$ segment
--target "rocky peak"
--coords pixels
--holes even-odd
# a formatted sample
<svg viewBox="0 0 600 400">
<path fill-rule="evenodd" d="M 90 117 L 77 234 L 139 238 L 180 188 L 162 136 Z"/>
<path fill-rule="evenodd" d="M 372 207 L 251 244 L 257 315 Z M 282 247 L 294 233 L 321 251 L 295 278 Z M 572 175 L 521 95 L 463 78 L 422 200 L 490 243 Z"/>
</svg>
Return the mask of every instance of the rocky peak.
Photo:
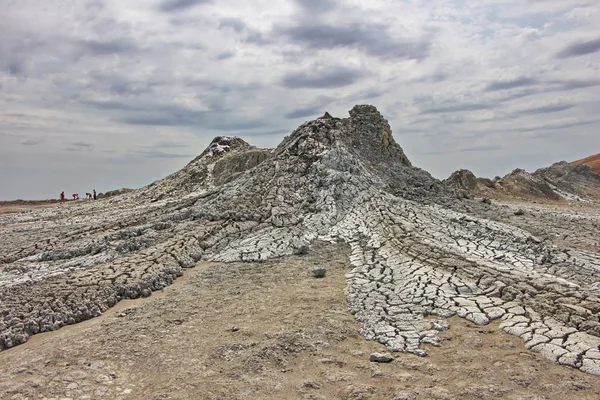
<svg viewBox="0 0 600 400">
<path fill-rule="evenodd" d="M 458 189 L 468 190 L 472 190 L 476 189 L 477 185 L 477 179 L 475 175 L 470 171 L 466 169 L 462 169 L 452 173 L 450 177 L 443 182 L 449 186 Z"/>
<path fill-rule="evenodd" d="M 211 142 L 207 148 L 201 153 L 200 158 L 214 157 L 222 155 L 233 150 L 242 150 L 247 149 L 251 147 L 247 142 L 242 139 L 238 137 L 232 136 L 216 136 Z"/>
<path fill-rule="evenodd" d="M 343 147 L 349 152 L 356 155 L 368 163 L 377 165 L 384 164 L 397 164 L 410 167 L 410 162 L 402 149 L 393 138 L 391 129 L 388 123 L 374 106 L 368 105 L 357 105 L 349 111 L 350 118 L 334 118 L 328 113 L 317 119 L 303 124 L 281 143 L 276 152 L 278 154 L 287 153 L 308 156 L 309 159 L 313 159 L 315 155 L 321 154 L 337 147 Z"/>
<path fill-rule="evenodd" d="M 351 142 L 352 146 L 365 156 L 370 159 L 377 162 L 388 161 L 398 162 L 406 166 L 412 166 L 401 147 L 397 144 L 392 135 L 392 131 L 388 122 L 374 106 L 370 105 L 357 105 L 348 113 L 350 114 L 348 134 L 346 138 Z"/>
<path fill-rule="evenodd" d="M 505 176 L 505 178 L 509 177 L 512 175 L 528 175 L 529 173 L 523 169 L 519 168 L 517 168 L 515 169 Z"/>
<path fill-rule="evenodd" d="M 555 163 L 549 167 L 539 169 L 533 173 L 535 177 L 546 182 L 562 191 L 565 191 L 576 195 L 585 197 L 589 196 L 593 197 L 597 197 L 600 187 L 600 175 L 596 174 L 590 167 L 584 164 L 573 165 L 563 161 Z"/>
</svg>

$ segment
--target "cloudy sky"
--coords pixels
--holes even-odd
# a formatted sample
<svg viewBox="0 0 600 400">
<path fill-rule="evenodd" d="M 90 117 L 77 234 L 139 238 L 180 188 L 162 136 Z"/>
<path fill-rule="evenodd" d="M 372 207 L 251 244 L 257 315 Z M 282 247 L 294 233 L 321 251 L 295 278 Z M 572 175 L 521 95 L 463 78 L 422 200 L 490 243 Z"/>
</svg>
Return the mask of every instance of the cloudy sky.
<svg viewBox="0 0 600 400">
<path fill-rule="evenodd" d="M 468 168 L 481 176 L 504 175 L 517 166 L 530 170 L 561 160 L 572 160 L 600 152 L 600 2 L 596 0 L 404 0 L 337 1 L 333 0 L 124 0 L 0 0 L 0 199 L 57 197 L 62 189 L 69 193 L 142 186 L 177 170 L 202 151 L 215 135 L 238 135 L 256 146 L 274 146 L 300 124 L 325 112 L 344 118 L 354 104 L 373 103 L 390 122 L 394 135 L 413 163 L 442 179 L 458 168 Z"/>
</svg>

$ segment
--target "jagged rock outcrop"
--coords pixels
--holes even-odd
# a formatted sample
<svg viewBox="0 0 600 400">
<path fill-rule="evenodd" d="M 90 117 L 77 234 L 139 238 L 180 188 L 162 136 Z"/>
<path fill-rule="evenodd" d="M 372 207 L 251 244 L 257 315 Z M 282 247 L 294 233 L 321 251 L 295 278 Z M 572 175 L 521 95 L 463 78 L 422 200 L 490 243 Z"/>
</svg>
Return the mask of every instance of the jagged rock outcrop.
<svg viewBox="0 0 600 400">
<path fill-rule="evenodd" d="M 477 189 L 477 179 L 475 175 L 470 171 L 465 169 L 461 169 L 451 174 L 450 177 L 445 180 L 444 183 L 449 186 L 458 189 L 470 191 Z"/>
<path fill-rule="evenodd" d="M 600 154 L 596 154 L 582 159 L 571 162 L 570 164 L 574 165 L 578 165 L 581 164 L 589 166 L 594 172 L 600 175 Z"/>
<path fill-rule="evenodd" d="M 522 169 L 516 169 L 506 175 L 499 181 L 497 183 L 503 191 L 507 192 L 516 197 L 529 198 L 543 198 L 555 200 L 560 200 L 561 196 L 545 181 L 536 176 L 529 173 Z"/>
<path fill-rule="evenodd" d="M 592 196 L 597 196 L 600 192 L 600 176 L 596 173 L 588 166 L 584 164 L 580 164 L 572 165 L 564 161 L 553 164 L 551 167 L 538 169 L 532 175 L 546 182 L 557 192 L 567 196 L 572 195 L 583 197 Z"/>
<path fill-rule="evenodd" d="M 348 118 L 320 118 L 301 125 L 274 150 L 255 149 L 237 138 L 217 138 L 204 152 L 181 171 L 144 188 L 103 201 L 71 203 L 26 214 L 0 216 L 0 223 L 7 238 L 0 246 L 0 350 L 24 342 L 31 334 L 56 329 L 97 315 L 121 299 L 146 296 L 168 284 L 197 261 L 258 261 L 298 253 L 316 239 L 347 243 L 352 249 L 347 293 L 350 310 L 361 324 L 363 336 L 383 343 L 391 350 L 426 355 L 421 343 L 440 345 L 439 332 L 449 327 L 445 318 L 456 314 L 480 325 L 501 318 L 503 330 L 522 337 L 528 347 L 559 363 L 600 375 L 600 278 L 597 274 L 600 263 L 595 255 L 582 250 L 564 252 L 527 231 L 482 217 L 495 207 L 459 199 L 455 192 L 412 164 L 392 136 L 390 126 L 374 106 L 354 106 Z"/>
<path fill-rule="evenodd" d="M 586 165 L 572 165 L 566 162 L 558 162 L 549 167 L 539 169 L 531 174 L 522 169 L 516 169 L 503 177 L 492 180 L 483 178 L 476 178 L 469 170 L 458 170 L 443 182 L 449 187 L 466 191 L 473 194 L 488 196 L 510 197 L 522 199 L 534 199 L 558 201 L 563 200 L 581 200 L 585 198 L 598 198 L 600 194 L 600 175 L 597 174 Z"/>
<path fill-rule="evenodd" d="M 259 149 L 236 137 L 224 136 L 219 136 L 214 138 L 206 149 L 181 170 L 149 185 L 139 190 L 136 198 L 150 198 L 155 201 L 170 197 L 179 197 L 203 190 L 211 190 L 237 177 L 241 173 L 256 166 L 265 160 L 271 154 L 271 149 Z"/>
</svg>

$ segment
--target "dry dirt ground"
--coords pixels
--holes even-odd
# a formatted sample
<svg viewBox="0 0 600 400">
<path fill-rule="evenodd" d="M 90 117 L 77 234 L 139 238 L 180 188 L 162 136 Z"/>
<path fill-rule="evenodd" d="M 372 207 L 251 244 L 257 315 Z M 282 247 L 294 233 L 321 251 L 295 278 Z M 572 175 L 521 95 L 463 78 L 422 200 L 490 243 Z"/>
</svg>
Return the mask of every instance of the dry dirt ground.
<svg viewBox="0 0 600 400">
<path fill-rule="evenodd" d="M 369 362 L 371 352 L 385 352 L 384 345 L 360 337 L 359 326 L 348 310 L 345 294 L 349 249 L 340 245 L 316 244 L 308 254 L 282 258 L 261 263 L 200 263 L 170 286 L 146 299 L 122 302 L 97 318 L 53 332 L 36 335 L 24 344 L 0 353 L 0 399 L 437 399 L 600 399 L 600 378 L 570 368 L 556 365 L 525 348 L 521 339 L 499 330 L 497 322 L 483 328 L 456 317 L 449 320 L 451 325 L 440 348 L 428 348 L 429 357 L 421 358 L 411 354 L 394 354 L 395 360 L 387 365 Z M 327 276 L 317 280 L 310 272 L 318 265 L 327 268 Z"/>
</svg>

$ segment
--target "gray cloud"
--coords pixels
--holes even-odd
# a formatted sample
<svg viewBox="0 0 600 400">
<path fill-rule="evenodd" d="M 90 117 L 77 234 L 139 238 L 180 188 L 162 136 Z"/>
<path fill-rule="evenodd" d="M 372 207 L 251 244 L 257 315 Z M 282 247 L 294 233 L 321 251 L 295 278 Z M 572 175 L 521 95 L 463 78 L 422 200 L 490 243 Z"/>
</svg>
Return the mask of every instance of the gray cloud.
<svg viewBox="0 0 600 400">
<path fill-rule="evenodd" d="M 24 139 L 19 141 L 19 144 L 26 146 L 34 146 L 42 142 L 42 140 L 41 139 L 37 139 L 32 138 L 28 139 Z"/>
<path fill-rule="evenodd" d="M 579 56 L 590 54 L 600 51 L 600 38 L 592 40 L 574 43 L 566 47 L 556 54 L 559 59 L 560 58 L 578 57 Z"/>
<path fill-rule="evenodd" d="M 368 89 L 359 91 L 351 94 L 344 99 L 349 103 L 352 103 L 353 101 L 360 102 L 363 100 L 371 100 L 379 97 L 387 93 L 388 91 L 387 89 L 375 88 L 370 88 Z"/>
<path fill-rule="evenodd" d="M 337 88 L 351 85 L 357 82 L 361 78 L 365 76 L 365 73 L 359 70 L 341 66 L 337 67 L 331 67 L 323 68 L 312 71 L 306 71 L 292 72 L 285 75 L 280 83 L 287 88 Z"/>
<path fill-rule="evenodd" d="M 528 86 L 536 85 L 540 82 L 537 79 L 525 77 L 520 77 L 514 80 L 500 81 L 495 81 L 490 83 L 485 89 L 485 91 L 495 91 L 511 89 L 523 87 Z"/>
<path fill-rule="evenodd" d="M 184 143 L 175 142 L 171 141 L 162 141 L 155 144 L 149 145 L 144 145 L 140 147 L 149 148 L 179 148 L 188 147 L 188 145 Z"/>
<path fill-rule="evenodd" d="M 265 126 L 266 121 L 262 120 L 248 119 L 230 114 L 217 111 L 198 111 L 183 107 L 170 105 L 162 107 L 156 104 L 155 109 L 148 107 L 145 111 L 126 114 L 125 116 L 116 117 L 115 120 L 129 125 L 164 126 L 174 126 L 201 127 L 210 129 L 221 130 L 242 130 L 259 128 Z"/>
<path fill-rule="evenodd" d="M 26 75 L 26 68 L 24 64 L 19 60 L 11 60 L 8 64 L 8 71 L 11 75 L 18 76 L 22 76 Z"/>
<path fill-rule="evenodd" d="M 562 105 L 552 105 L 537 107 L 519 111 L 517 114 L 524 115 L 528 115 L 548 113 L 553 113 L 562 111 L 567 110 L 573 108 L 576 104 L 564 104 Z"/>
<path fill-rule="evenodd" d="M 455 149 L 447 150 L 431 151 L 422 154 L 433 155 L 445 154 L 460 153 L 481 152 L 485 152 L 501 150 L 504 148 L 502 146 L 494 145 L 484 145 L 482 146 L 477 146 Z"/>
<path fill-rule="evenodd" d="M 202 4 L 211 3 L 213 0 L 163 0 L 158 7 L 159 10 L 165 12 L 175 12 L 185 10 Z"/>
<path fill-rule="evenodd" d="M 90 148 L 94 146 L 93 145 L 89 143 L 83 142 L 75 142 L 71 144 L 76 147 L 86 148 Z"/>
<path fill-rule="evenodd" d="M 239 33 L 244 32 L 247 28 L 247 27 L 246 23 L 242 20 L 238 18 L 226 17 L 228 18 L 223 18 L 221 19 L 219 24 L 219 28 L 230 28 Z"/>
<path fill-rule="evenodd" d="M 588 120 L 586 121 L 582 121 L 559 123 L 548 124 L 527 128 L 523 128 L 517 130 L 520 132 L 531 132 L 551 130 L 569 129 L 574 127 L 591 125 L 600 122 L 600 120 Z"/>
<path fill-rule="evenodd" d="M 463 148 L 456 151 L 460 153 L 465 152 L 473 152 L 492 151 L 501 150 L 503 147 L 495 145 L 490 145 L 486 146 L 478 146 Z"/>
<path fill-rule="evenodd" d="M 224 51 L 222 52 L 217 54 L 216 57 L 217 60 L 223 60 L 231 58 L 235 56 L 235 53 L 232 51 Z"/>
<path fill-rule="evenodd" d="M 423 37 L 419 39 L 395 37 L 391 36 L 388 27 L 380 24 L 356 23 L 345 25 L 332 25 L 317 21 L 313 21 L 297 25 L 279 25 L 274 28 L 275 36 L 283 36 L 293 43 L 312 49 L 354 48 L 373 56 L 384 58 L 413 59 L 420 60 L 426 58 L 429 54 L 431 46 L 431 41 L 429 37 Z"/>
<path fill-rule="evenodd" d="M 497 100 L 500 102 L 506 102 L 520 99 L 526 97 L 541 93 L 543 91 L 536 89 L 528 89 L 515 93 L 511 94 L 501 98 Z"/>
<path fill-rule="evenodd" d="M 591 79 L 593 80 L 570 80 L 560 81 L 556 82 L 560 85 L 560 90 L 568 91 L 576 89 L 588 88 L 598 86 L 600 86 L 600 80 Z"/>
<path fill-rule="evenodd" d="M 494 108 L 493 104 L 481 103 L 478 104 L 474 103 L 468 103 L 464 104 L 459 104 L 446 106 L 434 107 L 425 109 L 420 112 L 420 114 L 435 114 L 453 112 L 465 112 L 485 110 Z"/>
<path fill-rule="evenodd" d="M 135 96 L 151 92 L 156 88 L 169 83 L 164 79 L 159 80 L 150 78 L 141 80 L 133 76 L 124 76 L 118 72 L 111 72 L 113 73 L 93 71 L 87 74 L 87 82 L 84 87 L 95 92 L 107 92 L 114 95 L 131 95 Z"/>
<path fill-rule="evenodd" d="M 106 101 L 87 99 L 80 99 L 79 103 L 85 106 L 103 110 L 131 111 L 143 111 L 143 107 L 139 105 L 134 105 L 129 102 L 114 100 L 106 100 Z"/>
<path fill-rule="evenodd" d="M 217 93 L 219 95 L 225 94 L 240 93 L 244 94 L 249 92 L 251 93 L 267 89 L 262 83 L 256 82 L 245 83 L 241 82 L 220 82 L 215 80 L 203 79 L 195 79 L 187 79 L 182 82 L 185 86 L 192 87 L 197 87 L 205 91 Z"/>
<path fill-rule="evenodd" d="M 258 30 L 254 29 L 250 27 L 242 20 L 238 18 L 227 17 L 220 20 L 219 27 L 220 29 L 229 28 L 239 34 L 245 34 L 244 41 L 248 43 L 252 43 L 262 45 L 272 43 L 271 39 L 267 38 Z"/>
<path fill-rule="evenodd" d="M 312 100 L 311 105 L 307 106 L 299 107 L 288 112 L 283 116 L 287 119 L 294 119 L 301 118 L 312 117 L 316 118 L 325 113 L 326 108 L 334 99 L 328 96 L 320 96 Z"/>
<path fill-rule="evenodd" d="M 529 96 L 547 93 L 560 92 L 567 92 L 580 89 L 584 89 L 592 87 L 600 86 L 600 80 L 590 79 L 592 80 L 570 80 L 555 80 L 539 81 L 539 86 L 534 89 L 524 89 L 520 91 L 498 99 L 500 102 L 517 100 Z"/>
<path fill-rule="evenodd" d="M 284 115 L 286 119 L 292 119 L 310 117 L 317 117 L 321 109 L 320 105 L 319 107 L 313 107 L 303 108 L 297 109 L 288 113 Z"/>
<path fill-rule="evenodd" d="M 103 55 L 123 53 L 133 53 L 139 51 L 140 49 L 136 43 L 130 39 L 125 38 L 118 40 L 108 40 L 104 41 L 94 40 L 80 41 L 81 45 L 86 49 L 86 51 L 95 55 Z"/>
<path fill-rule="evenodd" d="M 71 143 L 70 147 L 66 148 L 65 150 L 74 152 L 85 151 L 89 151 L 93 148 L 93 144 L 88 143 L 84 142 L 75 142 Z"/>
<path fill-rule="evenodd" d="M 297 5 L 306 12 L 315 13 L 330 11 L 338 6 L 337 2 L 333 0 L 294 0 Z"/>
<path fill-rule="evenodd" d="M 129 152 L 129 154 L 142 157 L 149 158 L 184 158 L 191 159 L 197 156 L 194 154 L 178 154 L 165 152 L 157 150 L 134 150 Z"/>
</svg>

